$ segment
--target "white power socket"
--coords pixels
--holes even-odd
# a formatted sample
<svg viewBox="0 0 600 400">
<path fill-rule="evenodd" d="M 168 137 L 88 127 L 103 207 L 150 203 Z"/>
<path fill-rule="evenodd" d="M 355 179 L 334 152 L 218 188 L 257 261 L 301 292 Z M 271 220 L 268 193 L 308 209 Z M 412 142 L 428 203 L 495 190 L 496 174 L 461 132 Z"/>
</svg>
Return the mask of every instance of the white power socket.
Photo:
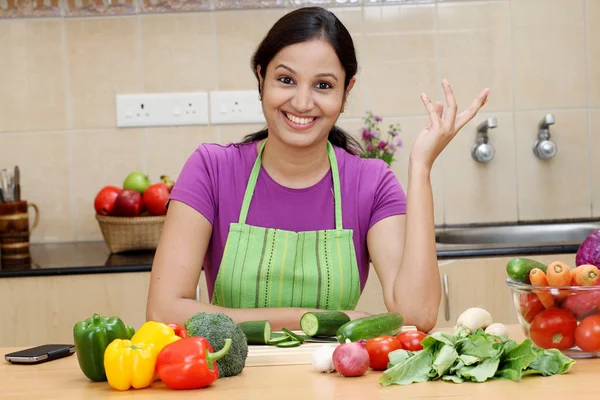
<svg viewBox="0 0 600 400">
<path fill-rule="evenodd" d="M 266 121 L 263 114 L 262 105 L 259 99 L 258 91 L 254 90 L 248 91 L 216 91 L 210 92 L 210 120 L 211 124 L 230 124 L 253 123 L 263 123 Z"/>
<path fill-rule="evenodd" d="M 208 92 L 189 92 L 187 93 L 157 93 L 135 94 L 121 94 L 116 96 L 116 105 L 117 127 L 123 127 L 179 126 L 186 125 L 208 125 L 209 121 L 208 104 Z"/>
</svg>

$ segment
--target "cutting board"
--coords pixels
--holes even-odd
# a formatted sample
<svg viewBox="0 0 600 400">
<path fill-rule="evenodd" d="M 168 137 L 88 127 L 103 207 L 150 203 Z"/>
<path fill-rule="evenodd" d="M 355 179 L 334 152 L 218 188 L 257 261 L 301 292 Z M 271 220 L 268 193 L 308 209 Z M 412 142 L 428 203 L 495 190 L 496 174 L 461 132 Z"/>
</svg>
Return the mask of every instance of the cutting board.
<svg viewBox="0 0 600 400">
<path fill-rule="evenodd" d="M 312 353 L 321 346 L 337 346 L 337 343 L 312 343 L 306 342 L 299 346 L 291 348 L 283 348 L 267 345 L 254 345 L 248 346 L 249 350 L 245 366 L 250 367 L 282 365 L 300 365 L 312 363 Z M 411 331 L 416 330 L 416 326 L 404 326 L 401 331 Z M 297 331 L 293 333 L 304 334 Z"/>
</svg>

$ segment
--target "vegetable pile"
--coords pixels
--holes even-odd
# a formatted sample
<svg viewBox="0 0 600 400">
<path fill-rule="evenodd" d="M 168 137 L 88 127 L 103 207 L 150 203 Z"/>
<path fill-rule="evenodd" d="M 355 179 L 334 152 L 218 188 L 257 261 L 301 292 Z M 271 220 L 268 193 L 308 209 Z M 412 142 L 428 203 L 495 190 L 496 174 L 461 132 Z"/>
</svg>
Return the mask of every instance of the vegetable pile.
<svg viewBox="0 0 600 400">
<path fill-rule="evenodd" d="M 574 268 L 562 261 L 554 261 L 547 265 L 527 258 L 513 258 L 507 265 L 507 274 L 511 280 L 526 285 L 533 285 L 530 291 L 518 293 L 518 310 L 522 318 L 522 323 L 534 344 L 540 348 L 588 352 L 593 353 L 600 352 L 600 287 L 595 290 L 583 290 L 578 287 L 595 287 L 600 284 L 600 272 L 597 266 L 588 262 L 600 263 L 597 248 L 600 248 L 600 231 L 595 231 L 580 246 L 576 259 L 576 264 Z"/>
</svg>

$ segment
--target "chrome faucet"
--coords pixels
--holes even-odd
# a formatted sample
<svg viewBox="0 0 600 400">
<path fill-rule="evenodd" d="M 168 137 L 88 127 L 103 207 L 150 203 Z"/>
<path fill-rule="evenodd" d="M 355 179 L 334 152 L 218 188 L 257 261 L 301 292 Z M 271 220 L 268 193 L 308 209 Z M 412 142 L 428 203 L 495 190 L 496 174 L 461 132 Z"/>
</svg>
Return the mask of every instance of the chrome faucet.
<svg viewBox="0 0 600 400">
<path fill-rule="evenodd" d="M 540 121 L 538 129 L 538 140 L 534 143 L 533 150 L 534 154 L 540 159 L 545 159 L 552 158 L 556 154 L 557 150 L 556 144 L 550 140 L 549 126 L 555 123 L 555 117 L 551 114 L 546 114 L 546 116 Z"/>
<path fill-rule="evenodd" d="M 488 129 L 492 129 L 497 127 L 497 120 L 495 117 L 491 117 L 479 124 L 477 128 L 477 132 L 476 143 L 473 145 L 471 153 L 474 160 L 481 163 L 486 163 L 492 160 L 495 154 L 495 150 L 488 142 Z"/>
</svg>

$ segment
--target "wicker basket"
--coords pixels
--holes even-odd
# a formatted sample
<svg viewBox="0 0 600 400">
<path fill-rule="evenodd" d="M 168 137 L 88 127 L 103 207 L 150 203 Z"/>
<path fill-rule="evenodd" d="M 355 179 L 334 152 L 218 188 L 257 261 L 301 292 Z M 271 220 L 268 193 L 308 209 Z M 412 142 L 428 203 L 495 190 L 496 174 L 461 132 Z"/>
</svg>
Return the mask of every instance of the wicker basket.
<svg viewBox="0 0 600 400">
<path fill-rule="evenodd" d="M 126 251 L 141 250 L 155 250 L 157 246 L 166 216 L 160 216 L 121 217 L 109 216 L 95 215 L 98 222 L 105 241 L 111 253 L 118 253 Z"/>
</svg>

